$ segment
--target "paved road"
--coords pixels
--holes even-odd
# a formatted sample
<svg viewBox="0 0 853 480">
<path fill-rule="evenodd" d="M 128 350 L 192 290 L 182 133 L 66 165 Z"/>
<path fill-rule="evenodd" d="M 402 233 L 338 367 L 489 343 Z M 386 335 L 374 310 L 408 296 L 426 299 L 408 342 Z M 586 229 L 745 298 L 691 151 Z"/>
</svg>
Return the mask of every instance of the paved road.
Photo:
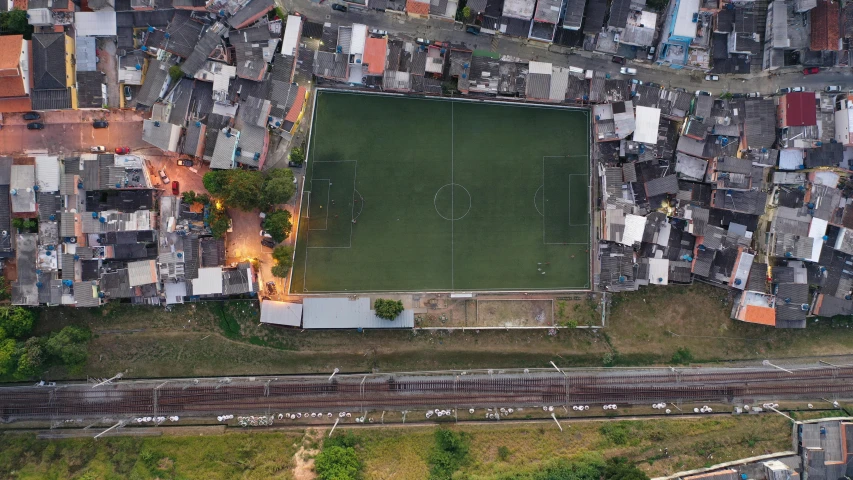
<svg viewBox="0 0 853 480">
<path fill-rule="evenodd" d="M 412 19 L 402 15 L 370 11 L 363 12 L 351 9 L 347 14 L 331 10 L 331 2 L 317 4 L 307 0 L 276 0 L 288 11 L 296 11 L 304 14 L 312 21 L 339 24 L 363 23 L 371 27 L 395 33 L 464 45 L 468 48 L 489 50 L 516 57 L 550 62 L 562 66 L 568 65 L 580 68 L 606 72 L 618 76 L 620 65 L 610 62 L 610 56 L 583 51 L 567 54 L 569 49 L 506 36 L 474 35 L 468 34 L 459 26 L 446 21 Z M 721 76 L 721 80 L 716 82 L 704 80 L 705 73 L 694 73 L 661 67 L 644 62 L 628 63 L 637 69 L 639 79 L 673 87 L 682 87 L 692 91 L 701 89 L 717 94 L 727 91 L 744 93 L 758 91 L 765 94 L 774 92 L 780 87 L 803 86 L 810 90 L 821 90 L 827 85 L 840 85 L 846 88 L 853 88 L 853 69 L 847 68 L 830 69 L 816 75 L 804 76 L 799 69 L 791 69 L 783 73 L 771 75 L 767 73 L 752 76 L 740 75 Z"/>
<path fill-rule="evenodd" d="M 0 154 L 22 154 L 28 151 L 46 151 L 51 154 L 69 155 L 73 153 L 89 152 L 91 146 L 104 145 L 108 152 L 119 146 L 127 146 L 133 149 L 149 146 L 142 141 L 141 116 L 132 111 L 69 110 L 44 112 L 40 121 L 46 126 L 41 130 L 27 130 L 26 126 L 28 122 L 22 119 L 20 114 L 5 114 L 3 125 L 0 129 Z M 94 129 L 91 121 L 104 119 L 109 121 L 109 127 L 104 129 Z"/>
</svg>

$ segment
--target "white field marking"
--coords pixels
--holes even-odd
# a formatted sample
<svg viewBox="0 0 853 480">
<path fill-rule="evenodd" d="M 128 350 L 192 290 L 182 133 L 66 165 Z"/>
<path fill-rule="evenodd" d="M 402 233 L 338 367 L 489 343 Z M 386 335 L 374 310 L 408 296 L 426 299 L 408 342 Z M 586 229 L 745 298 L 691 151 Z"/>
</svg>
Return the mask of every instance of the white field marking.
<svg viewBox="0 0 853 480">
<path fill-rule="evenodd" d="M 458 184 L 452 183 L 448 183 L 439 188 L 436 193 L 434 197 L 434 206 L 438 215 L 442 218 L 451 222 L 463 219 L 469 213 L 472 206 L 472 198 L 470 192 L 463 186 Z M 468 210 L 466 210 L 465 214 L 458 218 L 449 218 L 443 215 L 439 210 L 437 204 L 437 198 L 441 190 L 449 186 L 451 187 L 451 192 L 453 192 L 453 187 L 458 186 L 464 189 L 467 194 L 469 199 L 469 203 Z M 453 206 L 452 209 L 453 212 Z"/>
<path fill-rule="evenodd" d="M 311 179 L 313 190 L 313 181 L 325 181 L 329 183 L 329 187 L 327 189 L 327 195 L 326 212 L 324 228 L 311 228 L 309 219 L 308 229 L 309 231 L 314 230 L 324 231 L 328 229 L 328 218 L 330 206 L 330 199 L 331 179 Z M 307 215 L 310 220 L 311 215 L 310 209 Z M 308 207 L 310 208 L 310 202 Z"/>
</svg>

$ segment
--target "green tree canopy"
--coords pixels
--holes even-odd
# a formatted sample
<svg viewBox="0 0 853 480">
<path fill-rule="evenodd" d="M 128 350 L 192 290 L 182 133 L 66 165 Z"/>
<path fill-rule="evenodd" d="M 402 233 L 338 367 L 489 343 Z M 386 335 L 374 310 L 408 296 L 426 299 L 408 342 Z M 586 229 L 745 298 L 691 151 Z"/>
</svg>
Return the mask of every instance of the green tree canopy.
<svg viewBox="0 0 853 480">
<path fill-rule="evenodd" d="M 5 375 L 11 372 L 14 362 L 14 358 L 16 343 L 13 339 L 0 340 L 0 375 Z"/>
<path fill-rule="evenodd" d="M 285 278 L 292 266 L 292 261 L 293 247 L 288 245 L 279 245 L 273 250 L 272 257 L 275 263 L 271 270 L 273 275 L 280 278 Z"/>
<path fill-rule="evenodd" d="M 184 74 L 179 65 L 174 65 L 169 68 L 169 75 L 171 78 L 172 82 L 175 82 L 184 76 Z"/>
<path fill-rule="evenodd" d="M 321 480 L 354 480 L 358 478 L 362 467 L 362 465 L 355 451 L 352 447 L 332 446 L 324 449 L 316 458 L 315 463 L 315 470 Z"/>
<path fill-rule="evenodd" d="M 22 379 L 36 376 L 39 372 L 44 361 L 43 340 L 39 337 L 30 337 L 25 343 L 19 346 L 17 367 L 15 372 L 15 376 Z"/>
<path fill-rule="evenodd" d="M 388 320 L 394 320 L 404 309 L 402 302 L 393 300 L 379 298 L 374 301 L 374 309 L 378 317 Z"/>
<path fill-rule="evenodd" d="M 66 326 L 60 331 L 52 334 L 45 343 L 45 349 L 49 355 L 59 359 L 66 365 L 72 365 L 81 364 L 86 361 L 87 353 L 87 343 L 90 337 L 90 332 L 82 328 L 74 326 Z"/>
<path fill-rule="evenodd" d="M 268 213 L 264 221 L 264 228 L 277 244 L 281 242 L 290 235 L 292 228 L 290 211 L 285 210 L 278 210 Z"/>
<path fill-rule="evenodd" d="M 289 201 L 296 191 L 293 172 L 289 169 L 274 169 L 267 174 L 264 178 L 262 208 L 279 204 L 283 204 Z"/>
<path fill-rule="evenodd" d="M 0 308 L 0 326 L 6 333 L 9 337 L 16 338 L 21 338 L 27 336 L 32 330 L 34 319 L 32 312 L 22 307 L 12 306 L 4 306 Z"/>
<path fill-rule="evenodd" d="M 294 147 L 291 151 L 289 155 L 289 160 L 294 163 L 301 164 L 305 161 L 305 153 L 303 147 Z"/>
<path fill-rule="evenodd" d="M 603 477 L 608 480 L 649 480 L 648 475 L 634 465 L 628 462 L 625 458 L 620 457 L 616 457 L 608 460 L 604 468 Z"/>
<path fill-rule="evenodd" d="M 27 14 L 25 10 L 14 9 L 7 12 L 0 12 L 0 30 L 2 30 L 4 34 L 19 34 L 23 35 L 25 39 L 30 40 L 33 32 L 33 27 L 28 23 Z"/>
</svg>

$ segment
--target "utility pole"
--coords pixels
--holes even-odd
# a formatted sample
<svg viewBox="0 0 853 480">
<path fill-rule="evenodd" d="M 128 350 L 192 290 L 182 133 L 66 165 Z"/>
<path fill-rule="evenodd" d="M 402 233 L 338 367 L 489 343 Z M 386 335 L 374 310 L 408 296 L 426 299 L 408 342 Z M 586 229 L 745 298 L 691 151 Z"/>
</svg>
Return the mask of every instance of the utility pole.
<svg viewBox="0 0 853 480">
<path fill-rule="evenodd" d="M 118 423 L 98 434 L 94 436 L 94 439 L 98 439 L 99 437 L 112 430 L 116 428 L 124 425 L 124 421 L 119 421 Z"/>
<path fill-rule="evenodd" d="M 765 366 L 770 366 L 786 372 L 792 374 L 794 374 L 794 372 L 790 370 L 783 368 L 773 364 L 768 360 L 763 360 L 762 364 Z"/>
<path fill-rule="evenodd" d="M 332 378 L 339 372 L 339 368 L 334 368 L 334 370 L 330 377 L 329 377 L 328 381 L 331 382 Z"/>
<path fill-rule="evenodd" d="M 118 373 L 114 376 L 99 383 L 93 386 L 92 388 L 95 388 L 105 384 L 111 383 L 113 379 L 114 380 L 119 379 L 123 377 L 123 373 L 119 372 L 121 373 Z"/>
</svg>

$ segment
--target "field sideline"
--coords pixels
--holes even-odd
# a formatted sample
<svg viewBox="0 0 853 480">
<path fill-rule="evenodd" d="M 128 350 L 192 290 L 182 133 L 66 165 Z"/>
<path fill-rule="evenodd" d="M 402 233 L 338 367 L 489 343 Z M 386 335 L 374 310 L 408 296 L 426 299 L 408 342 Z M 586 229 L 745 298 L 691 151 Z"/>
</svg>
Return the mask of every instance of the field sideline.
<svg viewBox="0 0 853 480">
<path fill-rule="evenodd" d="M 588 289 L 590 280 L 589 253 L 590 230 L 589 113 L 584 110 L 553 107 L 406 97 L 320 90 L 316 96 L 291 287 L 292 294 L 427 291 L 507 291 Z"/>
</svg>

